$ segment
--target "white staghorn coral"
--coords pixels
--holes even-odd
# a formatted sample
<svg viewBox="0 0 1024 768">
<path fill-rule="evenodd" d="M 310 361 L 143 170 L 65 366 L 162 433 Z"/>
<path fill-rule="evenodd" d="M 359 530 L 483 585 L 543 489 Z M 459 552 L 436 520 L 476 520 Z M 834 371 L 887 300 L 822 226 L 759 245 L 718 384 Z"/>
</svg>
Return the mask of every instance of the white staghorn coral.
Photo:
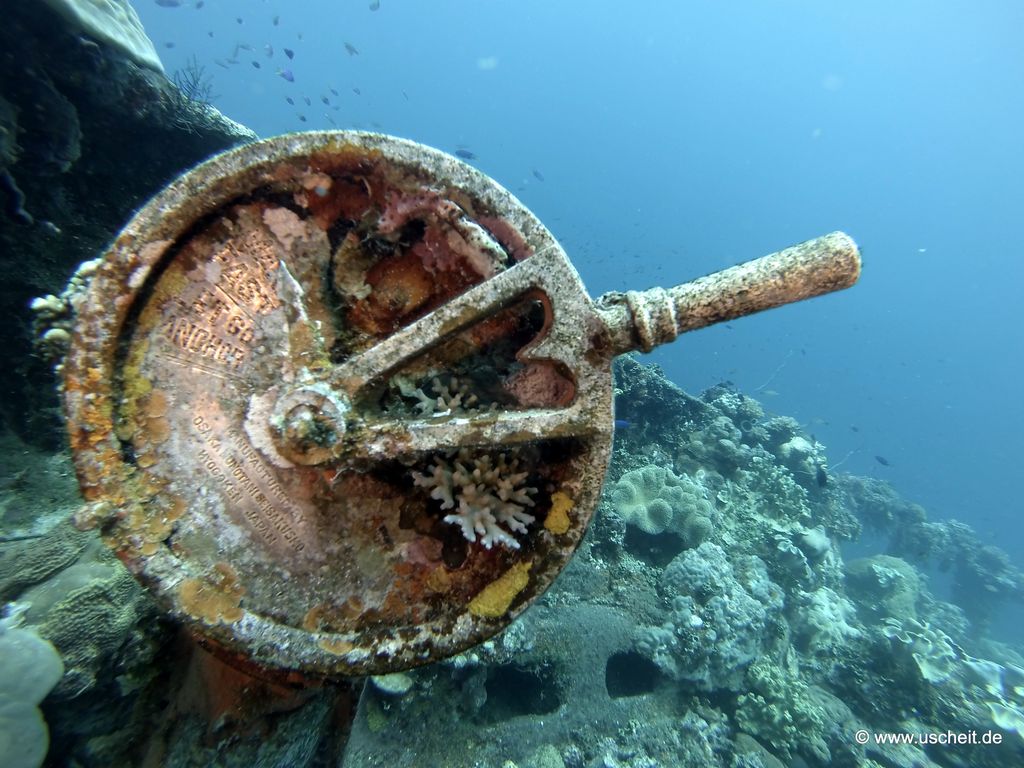
<svg viewBox="0 0 1024 768">
<path fill-rule="evenodd" d="M 515 549 L 521 547 L 513 533 L 524 533 L 535 518 L 524 509 L 535 504 L 532 498 L 537 488 L 523 485 L 529 473 L 518 471 L 518 458 L 509 459 L 503 452 L 495 458 L 488 454 L 473 455 L 466 449 L 461 449 L 454 460 L 436 458 L 428 474 L 412 472 L 415 485 L 430 489 L 430 497 L 441 502 L 442 509 L 457 509 L 443 518 L 444 522 L 459 526 L 469 542 L 479 541 L 488 550 L 496 543 Z"/>
<path fill-rule="evenodd" d="M 403 397 L 418 401 L 412 406 L 423 416 L 439 416 L 470 413 L 480 410 L 477 396 L 471 392 L 469 382 L 453 376 L 445 383 L 438 377 L 433 377 L 431 385 L 434 395 L 427 394 L 422 387 L 416 387 L 410 380 L 397 375 L 391 383 L 398 388 Z"/>
</svg>

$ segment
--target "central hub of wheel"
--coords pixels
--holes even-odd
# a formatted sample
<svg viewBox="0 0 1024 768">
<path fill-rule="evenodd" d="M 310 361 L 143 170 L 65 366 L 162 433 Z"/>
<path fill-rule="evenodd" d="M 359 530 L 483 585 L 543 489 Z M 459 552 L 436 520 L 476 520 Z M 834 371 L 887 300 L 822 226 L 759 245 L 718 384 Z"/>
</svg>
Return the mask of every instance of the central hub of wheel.
<svg viewBox="0 0 1024 768">
<path fill-rule="evenodd" d="M 279 399 L 269 422 L 279 453 L 292 462 L 299 465 L 314 465 L 325 464 L 338 457 L 343 444 L 346 415 L 350 409 L 344 401 L 344 396 L 331 390 L 325 385 L 311 385 L 291 390 Z"/>
</svg>

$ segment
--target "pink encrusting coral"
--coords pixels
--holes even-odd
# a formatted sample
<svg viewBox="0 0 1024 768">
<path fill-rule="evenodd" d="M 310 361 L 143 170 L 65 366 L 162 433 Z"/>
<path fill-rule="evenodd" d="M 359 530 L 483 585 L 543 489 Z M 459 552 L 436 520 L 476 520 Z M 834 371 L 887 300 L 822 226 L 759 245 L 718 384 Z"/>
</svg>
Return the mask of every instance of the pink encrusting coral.
<svg viewBox="0 0 1024 768">
<path fill-rule="evenodd" d="M 423 190 L 413 194 L 393 192 L 388 195 L 388 201 L 379 218 L 377 227 L 380 234 L 390 234 L 398 231 L 410 221 L 431 217 L 449 221 L 459 216 L 462 211 L 452 202 L 444 198 L 437 192 L 430 190 Z"/>
<path fill-rule="evenodd" d="M 487 230 L 471 221 L 459 206 L 431 189 L 411 194 L 392 192 L 387 195 L 388 202 L 378 218 L 377 227 L 379 234 L 392 235 L 398 232 L 410 222 L 418 220 L 424 224 L 423 236 L 412 248 L 428 271 L 436 274 L 458 270 L 482 277 L 492 277 L 508 256 Z"/>
</svg>

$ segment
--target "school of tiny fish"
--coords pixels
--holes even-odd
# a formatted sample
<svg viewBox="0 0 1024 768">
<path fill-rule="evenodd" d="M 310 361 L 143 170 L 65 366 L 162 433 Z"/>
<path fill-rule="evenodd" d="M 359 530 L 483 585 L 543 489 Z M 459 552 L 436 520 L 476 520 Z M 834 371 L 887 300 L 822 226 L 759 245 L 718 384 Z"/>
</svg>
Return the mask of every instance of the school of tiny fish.
<svg viewBox="0 0 1024 768">
<path fill-rule="evenodd" d="M 224 70 L 236 70 L 237 65 L 249 63 L 250 77 L 263 77 L 263 61 L 271 62 L 269 68 L 275 77 L 287 84 L 286 89 L 295 88 L 300 91 L 283 95 L 283 100 L 290 108 L 302 105 L 313 108 L 313 98 L 304 91 L 317 72 L 323 69 L 322 60 L 317 64 L 307 64 L 304 71 L 301 52 L 296 44 L 284 45 L 278 36 L 288 32 L 288 19 L 277 12 L 268 19 L 260 18 L 255 14 L 249 17 L 238 16 L 234 18 L 236 27 L 251 31 L 253 35 L 239 41 L 235 32 L 230 35 L 236 38 L 230 45 L 230 52 L 223 56 L 214 58 L 212 63 Z M 343 104 L 341 90 L 333 84 L 315 89 L 315 94 L 322 106 L 333 112 L 341 111 Z M 338 53 L 337 72 L 351 72 L 351 66 L 343 63 L 345 59 L 363 59 L 361 48 L 350 40 L 340 40 L 338 44 Z M 188 6 L 197 11 L 205 6 L 204 0 L 153 0 L 157 6 L 170 9 L 183 9 Z M 458 144 L 451 150 L 454 155 L 467 162 L 479 160 L 477 152 L 464 144 Z M 531 168 L 528 173 L 537 182 L 545 182 L 545 176 L 538 168 Z M 300 123 L 309 123 L 310 115 L 304 111 L 295 111 L 294 118 Z M 363 91 L 358 84 L 348 84 L 348 90 L 354 97 L 363 97 Z M 381 0 L 371 0 L 366 7 L 371 12 L 381 11 Z M 322 119 L 335 128 L 339 124 L 329 112 L 323 112 Z M 209 29 L 206 35 L 213 40 L 223 36 L 223 30 Z M 174 49 L 178 42 L 169 40 L 162 43 L 167 50 Z M 409 91 L 401 88 L 400 92 L 404 102 L 411 101 Z M 303 42 L 303 32 L 296 30 L 292 33 L 299 44 Z M 376 130 L 383 130 L 383 126 L 374 120 L 369 123 Z M 267 36 L 275 36 L 274 42 L 264 38 L 260 31 L 265 29 Z M 496 66 L 498 58 L 484 57 Z M 360 123 L 352 122 L 351 127 L 362 128 Z"/>
</svg>

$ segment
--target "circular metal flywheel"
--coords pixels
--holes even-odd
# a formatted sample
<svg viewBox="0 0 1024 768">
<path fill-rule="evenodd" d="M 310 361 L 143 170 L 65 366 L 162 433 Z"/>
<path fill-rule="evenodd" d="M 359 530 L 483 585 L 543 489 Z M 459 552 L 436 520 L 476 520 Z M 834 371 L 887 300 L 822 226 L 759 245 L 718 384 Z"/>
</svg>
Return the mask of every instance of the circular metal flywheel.
<svg viewBox="0 0 1024 768">
<path fill-rule="evenodd" d="M 605 470 L 611 437 L 609 358 L 586 354 L 607 332 L 572 308 L 591 308 L 588 296 L 560 247 L 533 215 L 495 182 L 455 158 L 413 143 L 373 134 L 323 133 L 284 137 L 222 154 L 187 174 L 147 205 L 114 242 L 79 313 L 76 342 L 64 370 L 77 467 L 90 505 L 81 519 L 99 524 L 122 559 L 173 613 L 214 644 L 265 665 L 314 673 L 356 675 L 394 670 L 456 653 L 498 631 L 549 585 L 573 552 L 587 524 Z"/>
<path fill-rule="evenodd" d="M 175 181 L 141 210 L 111 245 L 78 312 L 74 340 L 64 367 L 65 399 L 77 471 L 87 502 L 77 522 L 100 528 L 107 542 L 168 611 L 220 654 L 266 668 L 326 676 L 389 673 L 460 652 L 501 630 L 549 586 L 574 552 L 596 505 L 612 442 L 610 362 L 615 354 L 668 341 L 679 332 L 853 283 L 859 263 L 853 243 L 840 232 L 676 289 L 610 295 L 592 303 L 561 247 L 528 209 L 491 179 L 456 158 L 408 141 L 370 133 L 330 132 L 281 136 L 218 155 Z"/>
</svg>

